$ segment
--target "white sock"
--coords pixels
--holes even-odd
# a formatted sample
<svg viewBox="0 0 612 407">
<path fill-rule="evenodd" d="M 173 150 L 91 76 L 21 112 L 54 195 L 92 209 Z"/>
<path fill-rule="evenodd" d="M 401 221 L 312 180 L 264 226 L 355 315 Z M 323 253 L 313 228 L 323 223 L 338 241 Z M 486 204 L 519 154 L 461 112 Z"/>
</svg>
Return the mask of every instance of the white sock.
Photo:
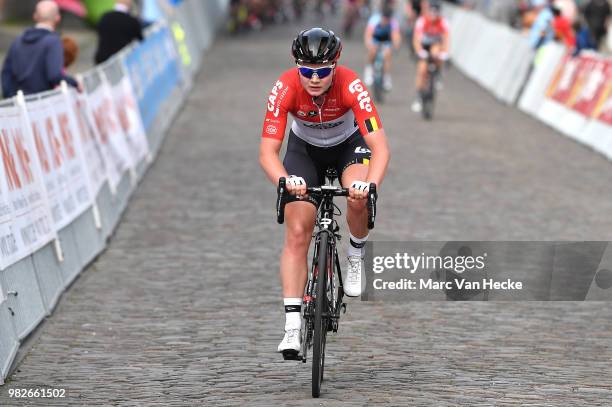
<svg viewBox="0 0 612 407">
<path fill-rule="evenodd" d="M 362 238 L 357 238 L 349 232 L 350 239 L 349 240 L 348 252 L 348 256 L 358 256 L 363 257 L 363 248 L 369 236 L 369 234 Z"/>
<path fill-rule="evenodd" d="M 301 312 L 302 298 L 284 298 L 283 300 L 285 308 L 285 313 L 286 319 L 285 326 L 285 330 L 296 329 L 301 329 Z"/>
</svg>

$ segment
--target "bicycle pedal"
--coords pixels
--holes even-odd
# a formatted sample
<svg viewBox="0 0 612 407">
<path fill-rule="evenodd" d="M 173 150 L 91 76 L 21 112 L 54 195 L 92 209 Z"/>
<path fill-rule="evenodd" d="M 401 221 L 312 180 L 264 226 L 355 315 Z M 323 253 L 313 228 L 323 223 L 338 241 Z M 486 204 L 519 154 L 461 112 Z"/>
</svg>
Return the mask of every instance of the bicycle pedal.
<svg viewBox="0 0 612 407">
<path fill-rule="evenodd" d="M 301 360 L 301 356 L 300 358 L 299 355 L 298 351 L 293 350 L 289 349 L 291 350 L 284 350 L 282 351 L 283 359 L 286 360 L 295 360 L 297 361 Z"/>
<path fill-rule="evenodd" d="M 347 309 L 346 302 L 345 304 L 344 302 L 341 306 L 342 311 L 345 315 L 347 311 Z"/>
</svg>

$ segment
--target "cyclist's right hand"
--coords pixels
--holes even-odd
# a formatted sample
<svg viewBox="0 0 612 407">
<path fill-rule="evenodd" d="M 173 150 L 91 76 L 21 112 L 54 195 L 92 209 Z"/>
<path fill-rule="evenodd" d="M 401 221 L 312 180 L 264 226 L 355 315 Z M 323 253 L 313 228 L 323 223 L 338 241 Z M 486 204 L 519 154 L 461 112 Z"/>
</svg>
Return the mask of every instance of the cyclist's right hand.
<svg viewBox="0 0 612 407">
<path fill-rule="evenodd" d="M 286 187 L 291 195 L 301 196 L 306 195 L 307 190 L 307 186 L 304 178 L 294 175 L 290 175 L 286 180 Z"/>
</svg>

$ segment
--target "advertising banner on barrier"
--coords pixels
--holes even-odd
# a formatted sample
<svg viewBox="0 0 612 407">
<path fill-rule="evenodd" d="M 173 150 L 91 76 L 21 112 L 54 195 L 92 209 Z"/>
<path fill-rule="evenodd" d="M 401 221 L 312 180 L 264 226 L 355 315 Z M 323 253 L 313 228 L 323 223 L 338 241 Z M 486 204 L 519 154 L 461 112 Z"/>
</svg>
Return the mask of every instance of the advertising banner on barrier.
<svg viewBox="0 0 612 407">
<path fill-rule="evenodd" d="M 592 115 L 595 119 L 612 126 L 612 61 L 606 61 L 605 74 L 606 79 L 601 88 L 600 96 Z"/>
<path fill-rule="evenodd" d="M 579 76 L 584 64 L 584 60 L 580 58 L 572 58 L 568 53 L 561 61 L 548 89 L 547 96 L 548 97 L 563 105 L 567 105 L 572 97 L 575 87 L 576 81 Z"/>
<path fill-rule="evenodd" d="M 79 135 L 80 131 L 75 119 L 73 110 L 70 101 L 66 96 L 66 94 L 62 94 L 60 99 L 53 105 L 58 122 L 61 137 L 65 151 L 69 178 L 73 189 L 76 200 L 76 208 L 71 217 L 74 219 L 90 207 L 94 202 L 95 196 L 91 191 L 88 175 L 87 163 L 83 151 Z"/>
<path fill-rule="evenodd" d="M 553 100 L 567 107 L 572 109 L 586 117 L 598 117 L 605 108 L 608 90 L 612 81 L 612 70 L 609 62 L 597 55 L 583 55 L 572 58 L 568 53 L 561 61 L 548 89 L 547 96 Z"/>
<path fill-rule="evenodd" d="M 125 137 L 119 123 L 108 86 L 105 82 L 101 82 L 95 90 L 87 95 L 88 111 L 88 118 L 94 125 L 96 138 L 100 146 L 106 167 L 109 183 L 112 189 L 116 189 L 124 172 L 131 167 L 132 161 L 125 141 Z"/>
<path fill-rule="evenodd" d="M 575 89 L 573 92 L 573 98 L 570 99 L 569 106 L 585 116 L 590 117 L 597 104 L 603 90 L 603 86 L 606 80 L 605 73 L 606 62 L 603 59 L 590 56 L 588 57 L 581 57 L 583 60 L 582 67 L 576 79 Z"/>
<path fill-rule="evenodd" d="M 7 190 L 5 187 L 4 164 L 0 170 L 0 175 L 2 179 L 0 183 L 0 264 L 0 270 L 5 268 L 13 262 L 18 260 L 18 253 L 17 238 L 13 224 L 13 211 L 10 204 Z M 6 117 L 2 109 L 0 112 L 0 143 L 4 137 L 5 129 L 9 128 L 5 120 Z"/>
<path fill-rule="evenodd" d="M 129 77 L 124 76 L 118 83 L 111 87 L 111 91 L 120 126 L 124 134 L 134 166 L 146 158 L 149 152 L 149 146 L 142 122 L 135 99 L 133 89 Z"/>
<path fill-rule="evenodd" d="M 129 53 L 125 59 L 125 63 L 135 93 L 145 129 L 149 129 L 155 118 L 163 101 L 169 96 L 179 81 L 179 73 L 176 53 L 171 33 L 167 26 L 163 26 L 157 30 L 153 32 L 140 44 Z"/>
<path fill-rule="evenodd" d="M 107 171 L 101 149 L 96 139 L 96 130 L 93 121 L 88 120 L 88 107 L 85 95 L 74 92 L 67 96 L 73 108 L 73 118 L 76 122 L 78 129 L 80 147 L 88 170 L 88 179 L 91 196 L 95 197 L 104 183 L 107 179 Z"/>
<path fill-rule="evenodd" d="M 41 169 L 48 200 L 56 231 L 63 229 L 91 205 L 93 201 L 89 190 L 85 165 L 77 150 L 75 143 L 76 131 L 72 128 L 69 116 L 69 106 L 62 93 L 53 96 L 28 103 L 27 108 L 32 130 L 31 134 L 34 139 L 30 141 L 36 148 L 38 161 Z"/>
<path fill-rule="evenodd" d="M 53 221 L 46 198 L 46 192 L 37 162 L 34 161 L 37 156 L 35 147 L 31 143 L 28 135 L 30 131 L 24 109 L 17 107 L 0 109 L 0 148 L 2 159 L 0 188 L 2 192 L 0 206 L 1 233 L 0 242 L 0 266 L 4 268 L 29 255 L 54 239 L 56 235 L 53 225 Z M 10 223 L 5 223 L 10 216 Z"/>
</svg>

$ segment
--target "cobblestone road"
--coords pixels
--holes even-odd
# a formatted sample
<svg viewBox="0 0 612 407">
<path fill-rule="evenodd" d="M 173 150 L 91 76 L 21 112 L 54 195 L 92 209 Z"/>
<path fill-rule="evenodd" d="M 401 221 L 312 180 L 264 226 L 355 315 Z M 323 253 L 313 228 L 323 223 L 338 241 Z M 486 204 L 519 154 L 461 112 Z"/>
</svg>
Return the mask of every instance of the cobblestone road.
<svg viewBox="0 0 612 407">
<path fill-rule="evenodd" d="M 290 65 L 289 46 L 294 27 L 278 27 L 240 40 L 220 39 L 209 54 L 188 103 L 174 125 L 158 159 L 138 189 L 107 251 L 83 274 L 64 297 L 20 367 L 0 390 L 0 405 L 78 405 L 163 406 L 220 405 L 363 406 L 367 405 L 456 406 L 570 406 L 612 405 L 612 306 L 608 303 L 365 303 L 351 300 L 339 333 L 329 341 L 324 389 L 321 400 L 310 399 L 310 365 L 282 361 L 275 350 L 282 333 L 282 311 L 277 267 L 283 230 L 274 221 L 274 190 L 257 166 L 257 148 L 267 92 L 279 73 Z M 435 122 L 427 124 L 409 112 L 414 69 L 403 49 L 394 67 L 394 90 L 380 111 L 392 145 L 393 158 L 380 203 L 375 240 L 612 240 L 612 213 L 610 201 L 611 163 L 515 110 L 502 105 L 455 70 L 447 72 Z M 43 386 L 68 388 L 68 399 L 15 401 L 8 398 L 8 388 Z M 347 41 L 343 55 L 344 63 L 359 70 L 363 63 L 360 43 Z"/>
</svg>

